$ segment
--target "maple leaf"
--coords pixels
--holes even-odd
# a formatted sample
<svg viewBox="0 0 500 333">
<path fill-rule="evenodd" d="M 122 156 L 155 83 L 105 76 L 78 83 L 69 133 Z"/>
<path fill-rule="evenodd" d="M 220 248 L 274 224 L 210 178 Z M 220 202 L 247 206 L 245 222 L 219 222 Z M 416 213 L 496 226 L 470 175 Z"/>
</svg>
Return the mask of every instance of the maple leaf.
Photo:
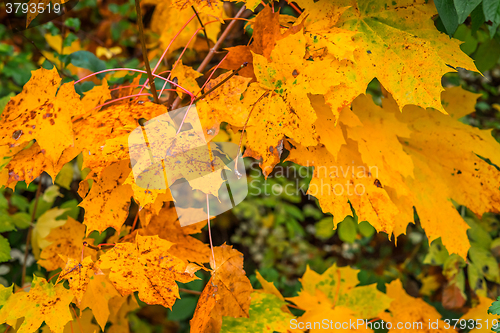
<svg viewBox="0 0 500 333">
<path fill-rule="evenodd" d="M 342 145 L 337 158 L 332 155 L 323 147 L 304 147 L 300 146 L 291 151 L 287 159 L 301 165 L 315 167 L 313 177 L 309 185 L 308 194 L 315 196 L 319 200 L 322 210 L 333 214 L 333 221 L 335 226 L 347 216 L 352 215 L 351 205 L 355 209 L 360 221 L 367 220 L 379 231 L 383 231 L 391 234 L 394 227 L 394 222 L 399 213 L 399 209 L 392 201 L 385 188 L 379 187 L 373 172 L 374 168 L 363 163 L 362 157 L 358 151 L 356 142 L 348 139 L 346 145 Z"/>
<path fill-rule="evenodd" d="M 63 279 L 69 280 L 70 291 L 73 293 L 79 305 L 86 291 L 91 278 L 95 275 L 105 275 L 94 262 L 90 256 L 86 256 L 81 263 L 77 260 L 70 258 L 67 259 L 66 265 L 59 275 L 56 284 Z"/>
<path fill-rule="evenodd" d="M 248 313 L 250 305 L 250 295 L 252 291 L 252 287 L 243 269 L 243 258 L 240 252 L 225 244 L 214 248 L 215 263 L 211 261 L 211 266 L 213 269 L 212 277 L 206 285 L 200 297 L 194 313 L 193 318 L 190 322 L 191 332 L 219 332 L 222 324 L 222 316 L 228 316 L 236 318 L 240 317 L 244 317 L 248 318 Z"/>
<path fill-rule="evenodd" d="M 266 333 L 281 332 L 290 332 L 290 320 L 295 317 L 289 313 L 283 312 L 281 308 L 286 303 L 282 300 L 281 300 L 275 295 L 259 292 L 253 292 L 251 295 L 251 302 L 249 310 L 249 318 L 239 318 L 225 317 L 222 323 L 221 333 L 258 332 Z"/>
<path fill-rule="evenodd" d="M 276 41 L 283 37 L 280 30 L 280 16 L 279 12 L 273 12 L 271 6 L 267 5 L 256 15 L 254 22 L 252 22 L 253 34 L 252 32 L 253 40 L 252 45 L 243 45 L 232 47 L 225 49 L 230 52 L 221 63 L 220 68 L 236 70 L 244 63 L 248 63 L 246 67 L 239 71 L 240 75 L 250 78 L 255 78 L 253 64 L 252 52 L 263 56 L 268 59 L 275 46 Z"/>
<path fill-rule="evenodd" d="M 23 88 L 22 92 L 10 100 L 2 114 L 0 137 L 2 144 L 11 147 L 15 147 L 35 139 L 48 160 L 53 164 L 57 163 L 63 151 L 73 145 L 73 133 L 71 119 L 72 115 L 81 112 L 82 106 L 79 96 L 75 91 L 72 83 L 65 83 L 59 88 L 61 80 L 56 69 L 48 70 L 42 68 L 36 71 L 32 71 L 32 76 L 30 80 Z"/>
<path fill-rule="evenodd" d="M 64 268 L 68 259 L 80 258 L 82 254 L 82 247 L 84 256 L 91 256 L 95 260 L 95 251 L 87 247 L 83 247 L 83 242 L 85 241 L 93 245 L 93 239 L 84 239 L 85 233 L 85 226 L 81 223 L 69 217 L 66 221 L 62 220 L 63 224 L 55 228 L 51 229 L 50 233 L 43 239 L 49 244 L 44 247 L 40 255 L 39 265 L 45 268 L 49 271 L 59 268 Z"/>
<path fill-rule="evenodd" d="M 170 77 L 178 79 L 178 84 L 187 90 L 194 93 L 199 91 L 200 89 L 196 79 L 203 75 L 192 68 L 183 64 L 181 59 L 172 71 Z M 178 96 L 182 98 L 185 94 L 185 90 L 178 87 L 176 89 Z"/>
<path fill-rule="evenodd" d="M 320 318 L 328 318 L 331 320 L 350 321 L 338 316 L 342 314 L 352 318 L 373 318 L 377 316 L 387 308 L 391 302 L 391 298 L 378 291 L 375 284 L 367 286 L 355 287 L 359 282 L 357 278 L 358 271 L 347 267 L 339 268 L 334 264 L 321 275 L 311 270 L 307 267 L 303 277 L 299 280 L 302 282 L 302 289 L 296 297 L 286 298 L 306 311 L 298 320 L 305 322 L 313 322 Z"/>
<path fill-rule="evenodd" d="M 126 299 L 126 297 L 121 297 L 107 276 L 103 275 L 93 275 L 89 277 L 89 281 L 87 285 L 86 291 L 83 296 L 79 305 L 80 309 L 90 308 L 97 322 L 103 331 L 106 325 L 110 312 L 110 300 L 115 297 L 122 299 Z"/>
<path fill-rule="evenodd" d="M 130 332 L 129 325 L 129 321 L 127 317 L 128 313 L 135 310 L 139 308 L 136 298 L 132 295 L 126 297 L 117 296 L 111 299 L 109 303 L 109 311 L 110 309 L 109 321 L 113 324 L 110 328 L 109 332 L 112 333 Z"/>
<path fill-rule="evenodd" d="M 99 327 L 93 323 L 94 317 L 91 310 L 85 310 L 80 313 L 80 317 L 77 317 L 71 321 L 66 324 L 64 328 L 63 333 L 73 333 L 76 331 L 81 330 L 81 332 L 98 333 L 99 331 Z M 51 333 L 51 332 L 48 326 L 43 326 L 41 332 L 42 333 Z"/>
<path fill-rule="evenodd" d="M 159 42 L 163 49 L 169 47 L 169 53 L 187 45 L 189 40 L 199 27 L 201 27 L 197 19 L 192 20 L 183 30 L 179 31 L 179 27 L 184 26 L 193 15 L 192 4 L 197 11 L 201 21 L 205 23 L 205 30 L 209 39 L 215 42 L 221 29 L 221 19 L 225 14 L 220 11 L 222 2 L 216 1 L 216 5 L 213 9 L 205 5 L 205 0 L 195 4 L 196 1 L 189 1 L 170 0 L 166 1 L 154 0 L 148 0 L 144 3 L 155 4 L 156 7 L 152 17 L 151 28 L 154 32 L 160 35 Z M 214 16 L 219 18 L 218 22 L 214 22 L 210 24 L 206 23 L 214 21 Z M 164 23 L 169 21 L 169 25 Z"/>
<path fill-rule="evenodd" d="M 130 172 L 129 161 L 125 160 L 111 165 L 104 170 L 98 182 L 95 181 L 90 191 L 84 199 L 79 205 L 85 209 L 85 214 L 84 223 L 87 227 L 87 236 L 94 230 L 101 232 L 110 227 L 119 231 L 129 212 L 130 198 L 133 193 L 130 186 L 122 184 Z"/>
<path fill-rule="evenodd" d="M 163 208 L 158 214 L 157 216 L 153 216 L 147 227 L 135 231 L 124 239 L 124 241 L 136 239 L 134 235 L 139 234 L 142 236 L 150 236 L 157 235 L 161 238 L 173 243 L 175 244 L 169 248 L 169 253 L 175 256 L 192 262 L 203 263 L 209 262 L 210 250 L 208 246 L 199 240 L 189 235 L 201 231 L 180 226 L 179 219 L 175 208 Z M 206 213 L 203 213 L 204 218 L 206 218 Z"/>
<path fill-rule="evenodd" d="M 130 133 L 139 125 L 138 120 L 141 118 L 151 119 L 155 117 L 168 112 L 168 109 L 164 106 L 147 102 L 140 104 L 133 102 L 127 102 L 125 103 L 115 104 L 94 114 L 90 114 L 80 120 L 75 120 L 73 125 L 75 136 L 75 149 L 83 153 L 83 161 L 82 168 L 89 168 L 96 174 L 94 179 L 97 179 L 103 170 L 110 165 L 125 159 L 129 159 L 129 155 L 127 140 Z M 107 90 L 101 88 L 100 90 L 104 95 Z"/>
<path fill-rule="evenodd" d="M 379 317 L 386 322 L 391 322 L 393 329 L 389 329 L 389 333 L 399 331 L 396 327 L 397 322 L 412 323 L 421 323 L 421 326 L 413 327 L 416 332 L 458 332 L 452 328 L 448 329 L 443 329 L 446 327 L 445 322 L 441 320 L 441 316 L 438 311 L 422 299 L 413 297 L 407 294 L 403 288 L 400 280 L 395 280 L 388 284 L 386 291 L 387 296 L 393 299 L 389 307 L 390 313 L 385 312 L 380 314 Z M 438 327 L 429 327 L 429 323 L 435 324 L 436 320 L 438 323 Z"/>
<path fill-rule="evenodd" d="M 460 41 L 450 38 L 436 29 L 432 17 L 436 12 L 435 4 L 422 1 L 405 1 L 396 3 L 386 0 L 374 2 L 366 0 L 344 0 L 336 3 L 340 8 L 350 6 L 339 19 L 335 26 L 359 33 L 353 38 L 358 48 L 355 52 L 355 60 L 369 81 L 375 76 L 392 95 L 401 109 L 406 105 L 411 104 L 420 106 L 424 108 L 431 107 L 444 112 L 439 96 L 443 90 L 441 83 L 441 77 L 456 67 L 460 67 L 474 71 L 478 71 L 471 58 L 460 50 Z"/>
<path fill-rule="evenodd" d="M 202 100 L 198 101 L 196 107 L 199 114 L 201 124 L 208 141 L 214 137 L 219 133 L 219 129 L 221 122 L 225 121 L 230 123 L 235 126 L 240 127 L 244 126 L 248 115 L 241 101 L 241 97 L 251 80 L 250 78 L 245 78 L 236 74 L 215 90 L 206 95 Z M 224 73 L 215 79 L 210 81 L 205 87 L 205 91 L 208 91 L 227 78 L 232 73 Z"/>
<path fill-rule="evenodd" d="M 38 259 L 40 251 L 44 249 L 52 243 L 45 238 L 50 234 L 51 230 L 65 224 L 67 222 L 64 220 L 56 220 L 57 216 L 58 217 L 69 209 L 52 208 L 43 213 L 37 220 L 37 221 L 33 228 L 31 241 L 31 245 L 33 249 L 33 252 Z"/>
<path fill-rule="evenodd" d="M 489 158 L 495 165 L 500 165 L 500 147 L 491 135 L 491 131 L 477 129 L 459 122 L 458 118 L 474 111 L 473 106 L 478 95 L 466 92 L 460 88 L 447 89 L 442 95 L 443 104 L 449 115 L 427 111 L 415 106 L 406 106 L 401 114 L 395 100 L 389 95 L 382 100 L 382 107 L 376 106 L 371 99 L 362 94 L 352 104 L 352 111 L 346 108 L 341 113 L 338 127 L 327 129 L 319 127 L 320 141 L 325 141 L 326 146 L 306 147 L 296 144 L 287 159 L 305 166 L 316 166 L 308 192 L 318 198 L 323 211 L 332 213 L 335 225 L 351 213 L 351 205 L 361 221 L 369 221 L 377 230 L 396 235 L 406 232 L 406 225 L 413 221 L 413 206 L 415 206 L 422 225 L 431 241 L 440 237 L 450 252 L 465 257 L 470 246 L 466 236 L 467 225 L 455 208 L 450 199 L 468 207 L 479 215 L 490 211 L 497 212 L 500 199 L 498 170 L 482 158 Z M 316 108 L 323 114 L 329 111 L 320 97 L 312 99 Z M 441 221 L 448 221 L 457 232 L 451 233 L 445 231 L 448 226 Z M 343 138 L 346 143 L 333 142 L 328 138 Z M 338 152 L 336 157 L 329 152 Z"/>
<path fill-rule="evenodd" d="M 9 297 L 4 305 L 0 310 L 0 323 L 8 322 L 9 324 L 15 322 L 19 318 L 24 317 L 24 321 L 18 331 L 20 333 L 30 333 L 36 331 L 44 321 L 49 326 L 52 332 L 57 333 L 62 333 L 66 323 L 73 319 L 69 310 L 69 305 L 74 296 L 70 291 L 64 288 L 62 284 L 56 285 L 49 283 L 43 278 L 35 276 L 32 282 L 31 288 L 29 292 L 21 292 L 13 294 Z"/>
<path fill-rule="evenodd" d="M 192 273 L 186 272 L 187 264 L 182 260 L 172 255 L 168 251 L 173 244 L 172 243 L 162 239 L 157 236 L 145 236 L 137 235 L 135 243 L 120 243 L 100 257 L 98 264 L 101 269 L 110 269 L 109 278 L 117 290 L 124 296 L 128 295 L 135 291 L 139 291 L 139 298 L 143 301 L 149 304 L 160 304 L 170 309 L 179 295 L 178 287 L 175 281 L 186 283 L 198 278 Z"/>
</svg>

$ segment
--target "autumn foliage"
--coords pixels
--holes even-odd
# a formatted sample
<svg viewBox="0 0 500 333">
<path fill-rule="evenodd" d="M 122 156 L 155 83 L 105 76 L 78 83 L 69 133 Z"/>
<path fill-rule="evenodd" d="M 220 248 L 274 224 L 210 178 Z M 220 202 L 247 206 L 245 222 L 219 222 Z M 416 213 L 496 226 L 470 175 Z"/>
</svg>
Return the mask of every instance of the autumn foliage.
<svg viewBox="0 0 500 333">
<path fill-rule="evenodd" d="M 171 308 L 180 297 L 178 284 L 200 280 L 195 273 L 203 270 L 212 276 L 199 296 L 189 332 L 305 332 L 290 325 L 291 320 L 305 324 L 328 318 L 333 321 L 382 320 L 389 322 L 438 321 L 445 327 L 440 314 L 430 304 L 407 294 L 400 280 L 393 280 L 382 293 L 375 284 L 359 286 L 358 269 L 334 265 L 321 274 L 307 268 L 301 279 L 302 287 L 297 296 L 284 298 L 278 289 L 256 272 L 263 289 L 254 289 L 244 270 L 243 255 L 227 243 L 213 248 L 196 237 L 207 224 L 206 215 L 198 223 L 181 227 L 170 189 L 146 189 L 136 184 L 129 149 L 129 134 L 146 121 L 195 102 L 205 139 L 240 144 L 245 157 L 257 159 L 266 178 L 281 161 L 314 168 L 308 192 L 317 199 L 324 213 L 333 214 L 332 229 L 355 212 L 358 221 L 367 221 L 377 230 L 397 239 L 417 217 L 430 242 L 441 242 L 450 255 L 466 260 L 471 245 L 466 231 L 471 227 L 455 207 L 464 206 L 479 217 L 488 212 L 500 213 L 500 146 L 490 132 L 462 123 L 459 119 L 473 112 L 479 95 L 457 87 L 442 88 L 442 76 L 459 68 L 478 72 L 473 60 L 460 49 L 461 42 L 437 30 L 433 18 L 438 13 L 433 1 L 296 0 L 297 16 L 285 15 L 272 5 L 250 0 L 244 4 L 257 15 L 244 24 L 253 32 L 249 45 L 228 45 L 219 63 L 200 66 L 180 57 L 178 50 L 206 51 L 205 38 L 214 52 L 230 21 L 221 1 L 145 0 L 141 4 L 155 7 L 147 33 L 155 47 L 148 56 L 169 60 L 151 67 L 155 74 L 165 71 L 156 83 L 169 84 L 159 104 L 150 98 L 151 85 L 137 78 L 118 89 L 109 86 L 107 81 L 69 67 L 81 79 L 92 80 L 96 85 L 81 96 L 75 90 L 76 81 L 63 83 L 58 69 L 36 69 L 20 93 L 8 100 L 0 120 L 0 185 L 14 190 L 20 182 L 38 185 L 37 201 L 50 194 L 40 182 L 44 176 L 61 185 L 70 169 L 79 169 L 78 206 L 84 210 L 83 218 L 69 215 L 69 208 L 53 207 L 40 216 L 33 215 L 30 228 L 30 250 L 49 275 L 28 277 L 32 284 L 0 287 L 0 321 L 18 332 L 36 332 L 44 322 L 51 332 L 130 332 L 126 315 L 143 303 Z M 484 296 L 463 318 L 489 318 L 486 310 L 493 300 Z M 215 190 L 192 182 L 192 188 L 214 197 L 225 180 L 218 175 Z M 380 83 L 382 94 L 380 103 L 365 91 L 374 78 Z M 94 232 L 101 233 L 110 228 L 117 232 L 100 245 L 90 235 Z M 129 209 L 134 202 L 140 208 L 134 213 Z M 445 330 L 424 329 L 419 332 L 440 332 Z M 374 331 L 364 326 L 359 331 Z M 119 72 L 102 72 L 114 76 Z"/>
</svg>

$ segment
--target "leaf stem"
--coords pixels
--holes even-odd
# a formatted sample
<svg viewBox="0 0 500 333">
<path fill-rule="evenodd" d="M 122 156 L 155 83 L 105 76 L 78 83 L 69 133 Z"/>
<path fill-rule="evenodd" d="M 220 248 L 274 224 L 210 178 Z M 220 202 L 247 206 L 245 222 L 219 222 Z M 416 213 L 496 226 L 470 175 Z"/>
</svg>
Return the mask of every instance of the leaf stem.
<svg viewBox="0 0 500 333">
<path fill-rule="evenodd" d="M 152 93 L 155 104 L 160 104 L 156 90 L 154 79 L 151 70 L 148 58 L 146 45 L 145 40 L 143 24 L 141 11 L 140 4 L 140 0 L 135 0 L 135 3 L 137 15 L 137 20 L 143 55 L 144 60 L 146 69 L 150 83 L 151 89 L 150 89 Z"/>
<path fill-rule="evenodd" d="M 181 288 L 179 288 L 179 292 L 182 292 L 195 295 L 201 295 L 201 292 L 199 291 L 192 290 Z"/>
<path fill-rule="evenodd" d="M 35 219 L 38 203 L 42 185 L 42 178 L 43 174 L 42 173 L 39 177 L 39 181 L 36 193 L 35 200 L 32 213 L 30 227 L 29 225 L 26 241 L 24 259 L 22 269 L 21 287 L 23 287 L 25 282 L 27 261 L 30 245 L 32 233 L 33 225 Z"/>
</svg>

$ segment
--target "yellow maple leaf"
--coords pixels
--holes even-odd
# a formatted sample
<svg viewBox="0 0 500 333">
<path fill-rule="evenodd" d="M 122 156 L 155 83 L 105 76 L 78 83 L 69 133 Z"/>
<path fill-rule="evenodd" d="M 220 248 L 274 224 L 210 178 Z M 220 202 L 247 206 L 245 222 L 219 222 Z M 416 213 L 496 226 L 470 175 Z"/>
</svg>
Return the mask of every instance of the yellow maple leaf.
<svg viewBox="0 0 500 333">
<path fill-rule="evenodd" d="M 473 71 L 477 71 L 472 59 L 462 52 L 459 46 L 461 42 L 450 38 L 436 29 L 432 17 L 436 12 L 435 6 L 432 2 L 420 1 L 405 1 L 396 3 L 388 0 L 373 2 L 366 0 L 345 0 L 335 3 L 339 7 L 352 6 L 345 11 L 336 24 L 340 28 L 352 31 L 358 34 L 353 38 L 357 46 L 355 53 L 356 62 L 369 82 L 375 76 L 381 83 L 393 96 L 400 108 L 410 104 L 417 105 L 424 108 L 431 107 L 444 112 L 440 99 L 440 93 L 444 90 L 441 84 L 441 77 L 446 73 L 452 71 L 456 67 L 461 67 Z"/>
<path fill-rule="evenodd" d="M 0 310 L 0 323 L 8 322 L 9 323 L 15 322 L 18 318 L 24 317 L 24 321 L 17 332 L 22 333 L 30 333 L 36 331 L 44 321 L 49 326 L 52 332 L 57 333 L 62 333 L 65 325 L 73 319 L 69 309 L 69 305 L 74 296 L 70 291 L 64 288 L 62 284 L 56 285 L 49 283 L 43 278 L 35 276 L 32 282 L 31 288 L 29 292 L 19 292 L 11 295 Z"/>
<path fill-rule="evenodd" d="M 180 298 L 179 294 L 178 287 L 175 281 L 186 283 L 198 279 L 193 273 L 186 272 L 187 265 L 186 262 L 170 254 L 168 251 L 173 244 L 156 236 L 146 236 L 136 235 L 136 243 L 120 243 L 100 257 L 99 262 L 100 269 L 110 269 L 109 278 L 117 290 L 124 296 L 128 295 L 135 291 L 139 292 L 138 296 L 143 301 L 149 304 L 160 304 L 166 307 L 171 308 L 176 299 Z"/>
<path fill-rule="evenodd" d="M 246 276 L 243 267 L 243 257 L 240 252 L 225 244 L 214 248 L 215 264 L 211 259 L 211 266 L 213 270 L 212 277 L 206 285 L 198 301 L 193 318 L 190 322 L 191 333 L 214 332 L 219 332 L 222 324 L 222 316 L 241 317 L 249 318 L 250 295 L 253 290 L 250 282 Z"/>
<path fill-rule="evenodd" d="M 459 320 L 466 320 L 469 325 L 468 327 L 475 327 L 469 333 L 485 333 L 492 332 L 493 326 L 498 326 L 499 321 L 498 319 L 498 315 L 488 313 L 488 310 L 494 301 L 494 300 L 487 297 L 479 296 L 479 303 L 474 307 L 469 309 Z M 471 325 L 472 321 L 475 324 Z M 480 323 L 481 325 L 476 324 Z"/>
<path fill-rule="evenodd" d="M 45 238 L 50 234 L 51 230 L 65 224 L 67 220 L 56 220 L 57 217 L 61 215 L 70 209 L 52 208 L 45 212 L 38 218 L 36 223 L 33 228 L 32 235 L 31 244 L 34 253 L 37 258 L 41 250 L 44 249 L 52 243 Z"/>
<path fill-rule="evenodd" d="M 106 325 L 108 318 L 110 315 L 110 300 L 115 297 L 118 299 L 126 299 L 126 297 L 121 297 L 112 284 L 108 277 L 104 275 L 94 275 L 90 276 L 86 291 L 81 300 L 79 305 L 80 309 L 90 308 L 97 322 L 103 331 Z"/>
<path fill-rule="evenodd" d="M 321 275 L 313 271 L 308 266 L 302 278 L 302 289 L 296 297 L 286 298 L 299 306 L 306 311 L 299 319 L 299 321 L 308 322 L 322 321 L 316 319 L 323 318 L 327 318 L 334 321 L 345 322 L 358 322 L 353 318 L 364 319 L 368 319 L 376 317 L 388 307 L 391 301 L 389 297 L 377 290 L 375 284 L 367 286 L 355 287 L 358 283 L 357 275 L 359 271 L 346 267 L 339 268 L 334 264 Z"/>
<path fill-rule="evenodd" d="M 71 119 L 72 115 L 80 113 L 82 106 L 79 96 L 75 91 L 72 82 L 65 83 L 59 89 L 60 78 L 56 69 L 48 70 L 42 68 L 33 72 L 30 80 L 23 88 L 22 92 L 10 100 L 2 114 L 0 133 L 0 139 L 3 145 L 14 147 L 35 139 L 39 145 L 42 152 L 52 164 L 56 164 L 64 150 L 73 145 L 74 139 Z"/>
<path fill-rule="evenodd" d="M 77 260 L 70 258 L 67 259 L 66 265 L 59 275 L 56 284 L 63 279 L 65 279 L 69 281 L 70 290 L 76 298 L 79 305 L 86 291 L 91 278 L 95 275 L 104 275 L 98 266 L 94 262 L 90 256 L 86 256 L 81 263 Z"/>
<path fill-rule="evenodd" d="M 75 259 L 80 258 L 82 254 L 82 249 L 85 256 L 91 255 L 94 260 L 95 258 L 95 251 L 87 247 L 83 247 L 84 240 L 91 244 L 93 243 L 93 239 L 84 239 L 85 233 L 85 226 L 81 223 L 69 217 L 66 221 L 62 220 L 63 224 L 55 228 L 51 229 L 50 233 L 43 240 L 50 244 L 42 249 L 38 263 L 38 264 L 50 271 L 59 268 L 64 268 L 68 259 L 68 258 Z"/>
<path fill-rule="evenodd" d="M 87 227 L 87 236 L 94 230 L 101 232 L 111 226 L 116 230 L 120 230 L 121 226 L 124 222 L 129 212 L 130 199 L 133 193 L 130 185 L 122 184 L 130 172 L 129 161 L 125 160 L 111 165 L 104 169 L 101 176 L 98 181 L 94 183 L 90 191 L 81 203 L 79 204 L 85 211 L 84 223 Z"/>
<path fill-rule="evenodd" d="M 171 78 L 178 78 L 178 84 L 187 90 L 194 94 L 198 92 L 200 88 L 196 80 L 198 78 L 203 75 L 189 66 L 184 66 L 181 59 L 175 66 L 175 67 L 171 72 Z M 182 98 L 185 94 L 185 90 L 178 87 L 176 89 L 178 96 Z"/>
<path fill-rule="evenodd" d="M 134 239 L 137 233 L 143 236 L 150 236 L 157 235 L 161 238 L 173 243 L 175 244 L 169 249 L 169 253 L 177 257 L 182 258 L 191 262 L 204 263 L 209 262 L 210 250 L 208 246 L 199 240 L 189 235 L 200 231 L 198 230 L 190 230 L 189 227 L 181 227 L 179 221 L 177 214 L 176 209 L 172 208 L 164 208 L 159 211 L 158 215 L 154 216 L 146 227 L 138 230 L 125 238 L 124 240 L 130 239 Z M 203 217 L 206 217 L 206 212 L 203 212 Z"/>
<path fill-rule="evenodd" d="M 387 287 L 386 295 L 393 299 L 389 308 L 390 313 L 385 312 L 380 314 L 379 317 L 386 322 L 390 322 L 392 327 L 389 331 L 389 333 L 401 331 L 401 325 L 398 329 L 398 325 L 412 324 L 410 328 L 412 332 L 424 333 L 453 332 L 458 332 L 448 326 L 445 322 L 441 320 L 441 316 L 437 310 L 422 299 L 413 297 L 407 294 L 402 285 L 401 280 L 393 280 Z"/>
</svg>

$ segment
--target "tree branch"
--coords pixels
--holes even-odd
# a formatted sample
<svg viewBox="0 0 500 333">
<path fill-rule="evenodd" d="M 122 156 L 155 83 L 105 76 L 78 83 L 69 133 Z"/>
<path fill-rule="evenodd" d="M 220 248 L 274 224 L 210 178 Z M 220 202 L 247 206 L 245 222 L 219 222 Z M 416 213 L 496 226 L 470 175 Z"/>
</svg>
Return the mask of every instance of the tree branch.
<svg viewBox="0 0 500 333">
<path fill-rule="evenodd" d="M 232 20 L 229 24 L 213 47 L 212 47 L 207 55 L 200 65 L 197 69 L 198 72 L 202 72 L 207 66 L 210 62 L 223 42 L 227 37 L 234 26 L 238 20 Z M 234 17 L 235 18 L 239 18 L 247 8 L 243 5 Z M 181 101 L 180 97 L 177 97 L 172 105 L 172 109 L 176 109 L 178 105 L 179 105 Z"/>
<path fill-rule="evenodd" d="M 157 93 L 153 76 L 151 70 L 148 58 L 146 45 L 145 42 L 144 31 L 142 17 L 140 5 L 140 0 L 135 0 L 135 3 L 137 15 L 137 21 L 139 29 L 142 51 L 146 69 L 148 76 L 151 89 L 150 89 L 156 104 L 160 104 Z"/>
</svg>

